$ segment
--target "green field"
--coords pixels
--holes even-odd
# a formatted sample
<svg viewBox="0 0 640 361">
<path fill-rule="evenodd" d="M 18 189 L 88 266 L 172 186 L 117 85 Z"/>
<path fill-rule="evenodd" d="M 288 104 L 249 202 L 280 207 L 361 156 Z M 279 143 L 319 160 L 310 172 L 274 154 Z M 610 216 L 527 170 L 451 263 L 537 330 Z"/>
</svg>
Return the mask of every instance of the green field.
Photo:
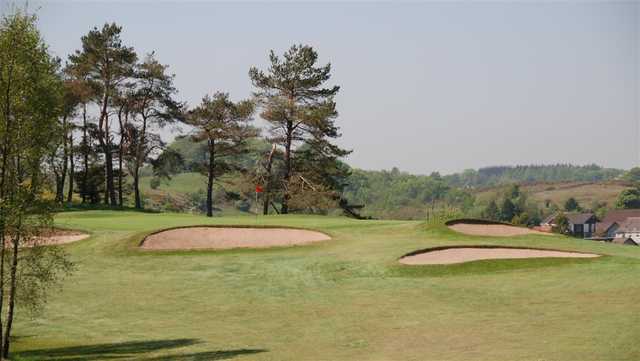
<svg viewBox="0 0 640 361">
<path fill-rule="evenodd" d="M 357 360 L 640 360 L 640 302 L 640 249 L 551 236 L 527 236 L 512 238 L 469 237 L 438 227 L 428 229 L 423 223 L 407 221 L 358 221 L 345 218 L 301 216 L 273 216 L 256 218 L 249 216 L 207 218 L 183 214 L 159 214 L 106 211 L 60 213 L 55 222 L 60 226 L 86 230 L 94 235 L 89 239 L 66 246 L 78 269 L 51 298 L 43 314 L 34 319 L 18 314 L 13 358 L 24 360 Z M 179 225 L 211 223 L 281 225 L 319 229 L 332 235 L 333 240 L 313 245 L 275 249 L 190 252 L 155 252 L 137 250 L 137 245 L 146 232 Z M 408 252 L 434 245 L 499 244 L 598 252 L 609 256 L 593 259 L 551 259 L 483 261 L 451 266 L 399 266 L 396 259 Z"/>
</svg>

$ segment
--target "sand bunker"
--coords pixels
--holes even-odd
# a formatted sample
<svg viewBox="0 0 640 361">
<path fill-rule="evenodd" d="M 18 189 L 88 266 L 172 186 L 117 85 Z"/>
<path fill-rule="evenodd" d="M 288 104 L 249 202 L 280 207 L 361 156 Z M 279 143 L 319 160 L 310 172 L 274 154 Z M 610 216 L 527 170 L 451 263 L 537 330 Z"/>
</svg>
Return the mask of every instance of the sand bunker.
<svg viewBox="0 0 640 361">
<path fill-rule="evenodd" d="M 515 236 L 532 234 L 541 235 L 551 235 L 551 233 L 542 232 L 533 230 L 527 228 L 500 224 L 483 224 L 461 223 L 456 223 L 448 226 L 451 230 L 468 235 L 489 236 Z"/>
<path fill-rule="evenodd" d="M 424 252 L 402 257 L 399 261 L 404 264 L 411 265 L 423 265 L 427 264 L 436 265 L 442 265 L 460 263 L 480 260 L 499 259 L 551 258 L 593 258 L 601 256 L 596 254 L 562 251 L 519 248 L 493 247 L 452 247 L 450 248 L 427 250 Z"/>
<path fill-rule="evenodd" d="M 142 249 L 163 250 L 202 249 L 258 248 L 264 248 L 278 246 L 285 246 L 300 245 L 329 240 L 329 236 L 320 232 L 298 229 L 276 228 L 251 228 L 229 227 L 187 227 L 163 231 L 147 236 L 141 245 Z"/>
<path fill-rule="evenodd" d="M 58 245 L 70 243 L 82 240 L 90 237 L 90 235 L 82 232 L 71 230 L 55 229 L 45 233 L 39 237 L 37 241 L 38 245 Z"/>
<path fill-rule="evenodd" d="M 22 239 L 19 246 L 22 247 L 44 246 L 55 245 L 60 245 L 79 241 L 90 237 L 90 234 L 85 233 L 73 230 L 57 229 L 48 229 L 43 231 L 36 237 L 28 240 Z M 7 235 L 6 242 L 7 246 L 11 246 L 11 235 Z"/>
</svg>

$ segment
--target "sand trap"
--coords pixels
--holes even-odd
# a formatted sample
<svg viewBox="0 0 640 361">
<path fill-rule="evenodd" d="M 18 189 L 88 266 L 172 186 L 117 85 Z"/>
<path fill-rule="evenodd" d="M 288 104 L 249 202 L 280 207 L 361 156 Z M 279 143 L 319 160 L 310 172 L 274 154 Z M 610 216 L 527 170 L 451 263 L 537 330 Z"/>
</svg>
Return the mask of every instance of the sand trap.
<svg viewBox="0 0 640 361">
<path fill-rule="evenodd" d="M 147 236 L 141 245 L 142 249 L 163 250 L 202 249 L 258 248 L 264 248 L 278 246 L 302 245 L 332 239 L 327 235 L 320 232 L 296 229 L 276 228 L 206 227 L 187 227 L 163 231 Z"/>
<path fill-rule="evenodd" d="M 74 230 L 56 229 L 48 229 L 41 232 L 40 235 L 32 239 L 25 243 L 23 239 L 21 242 L 19 247 L 32 247 L 36 245 L 40 246 L 59 245 L 70 243 L 82 240 L 91 236 L 89 234 Z M 7 246 L 11 245 L 11 239 L 7 237 L 6 242 Z"/>
<path fill-rule="evenodd" d="M 448 226 L 451 230 L 468 235 L 489 236 L 514 236 L 534 234 L 539 235 L 551 235 L 551 233 L 537 231 L 526 228 L 500 224 L 481 224 L 457 223 Z"/>
<path fill-rule="evenodd" d="M 519 248 L 491 247 L 451 247 L 453 248 L 437 249 L 403 257 L 398 262 L 409 265 L 423 265 L 427 264 L 436 265 L 454 264 L 479 260 L 500 259 L 550 258 L 593 258 L 601 256 L 596 254 L 562 251 L 533 249 Z"/>
<path fill-rule="evenodd" d="M 76 231 L 60 230 L 56 230 L 53 235 L 44 236 L 38 238 L 38 245 L 58 245 L 70 243 L 82 240 L 91 236 L 88 234 Z"/>
</svg>

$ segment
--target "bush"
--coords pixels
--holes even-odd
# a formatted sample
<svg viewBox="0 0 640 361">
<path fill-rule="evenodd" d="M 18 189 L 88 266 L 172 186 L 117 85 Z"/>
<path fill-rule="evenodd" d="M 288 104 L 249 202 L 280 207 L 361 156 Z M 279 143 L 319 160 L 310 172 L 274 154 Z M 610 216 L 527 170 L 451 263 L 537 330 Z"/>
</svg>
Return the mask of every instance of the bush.
<svg viewBox="0 0 640 361">
<path fill-rule="evenodd" d="M 156 189 L 160 187 L 161 181 L 159 178 L 155 177 L 154 177 L 150 179 L 150 185 L 151 189 L 157 190 Z"/>
</svg>

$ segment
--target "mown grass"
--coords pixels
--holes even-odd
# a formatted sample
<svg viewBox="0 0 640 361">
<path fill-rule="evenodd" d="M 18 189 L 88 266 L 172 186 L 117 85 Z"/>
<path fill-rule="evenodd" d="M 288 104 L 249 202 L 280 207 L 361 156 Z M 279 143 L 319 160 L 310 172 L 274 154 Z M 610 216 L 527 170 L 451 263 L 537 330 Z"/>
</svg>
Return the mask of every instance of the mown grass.
<svg viewBox="0 0 640 361">
<path fill-rule="evenodd" d="M 24 360 L 364 360 L 639 360 L 640 352 L 636 337 L 640 330 L 640 283 L 636 280 L 640 271 L 640 249 L 560 237 L 532 236 L 505 238 L 463 236 L 442 227 L 426 228 L 423 223 L 406 221 L 358 221 L 339 217 L 287 216 L 252 217 L 248 216 L 206 218 L 192 215 L 105 211 L 61 213 L 56 219 L 58 226 L 87 230 L 94 235 L 89 239 L 65 246 L 79 267 L 60 292 L 54 293 L 44 313 L 33 319 L 18 316 L 14 357 Z M 333 240 L 306 246 L 268 249 L 191 252 L 148 252 L 135 247 L 146 233 L 162 228 L 196 224 L 279 225 L 317 229 L 332 235 Z M 483 261 L 451 266 L 400 266 L 396 259 L 409 252 L 434 246 L 488 244 L 575 250 L 608 255 L 597 259 L 548 259 Z"/>
</svg>

